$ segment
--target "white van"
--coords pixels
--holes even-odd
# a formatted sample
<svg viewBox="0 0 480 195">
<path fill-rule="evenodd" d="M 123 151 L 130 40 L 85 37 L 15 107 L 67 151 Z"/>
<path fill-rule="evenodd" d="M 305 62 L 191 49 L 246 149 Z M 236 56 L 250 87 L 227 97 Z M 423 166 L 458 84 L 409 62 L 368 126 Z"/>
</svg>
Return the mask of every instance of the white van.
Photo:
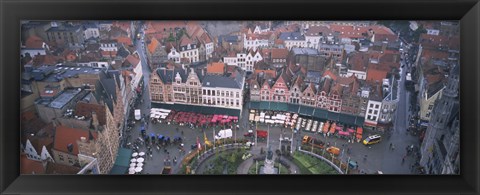
<svg viewBox="0 0 480 195">
<path fill-rule="evenodd" d="M 135 112 L 135 120 L 140 120 L 141 118 L 141 113 L 140 109 L 136 109 Z"/>
</svg>

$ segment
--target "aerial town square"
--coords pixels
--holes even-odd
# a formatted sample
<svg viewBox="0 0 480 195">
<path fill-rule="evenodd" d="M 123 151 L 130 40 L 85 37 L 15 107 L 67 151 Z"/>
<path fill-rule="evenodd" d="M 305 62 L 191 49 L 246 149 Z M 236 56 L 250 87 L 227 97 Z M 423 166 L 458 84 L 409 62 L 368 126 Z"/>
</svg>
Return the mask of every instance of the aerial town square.
<svg viewBox="0 0 480 195">
<path fill-rule="evenodd" d="M 459 62 L 460 34 L 458 21 L 21 21 L 21 36 L 21 171 L 24 174 L 250 174 L 460 174 L 459 141 Z"/>
</svg>

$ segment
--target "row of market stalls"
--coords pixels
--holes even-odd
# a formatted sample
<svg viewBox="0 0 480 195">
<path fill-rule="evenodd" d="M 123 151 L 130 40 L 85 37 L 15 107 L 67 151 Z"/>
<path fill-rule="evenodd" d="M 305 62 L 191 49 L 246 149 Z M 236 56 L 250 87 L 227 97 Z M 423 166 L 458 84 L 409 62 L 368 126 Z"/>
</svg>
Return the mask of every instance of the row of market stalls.
<svg viewBox="0 0 480 195">
<path fill-rule="evenodd" d="M 161 122 L 172 123 L 177 124 L 181 126 L 188 126 L 192 128 L 197 127 L 203 127 L 223 125 L 231 125 L 238 122 L 239 118 L 238 116 L 226 114 L 221 113 L 231 113 L 235 114 L 235 112 L 227 110 L 219 110 L 219 113 L 207 114 L 204 114 L 204 107 L 199 106 L 196 108 L 191 109 L 186 107 L 192 107 L 194 106 L 176 105 L 165 104 L 163 105 L 154 105 L 157 106 L 162 106 L 162 108 L 152 108 L 150 117 L 152 121 L 157 122 Z M 209 113 L 212 109 L 215 113 L 216 109 L 214 108 L 209 108 Z M 171 109 L 167 109 L 164 107 L 173 108 Z"/>
<path fill-rule="evenodd" d="M 269 102 L 250 102 L 249 105 L 250 110 L 249 117 L 250 122 L 264 123 L 274 125 L 280 125 L 286 128 L 290 128 L 296 131 L 300 130 L 323 134 L 326 136 L 334 135 L 341 138 L 350 139 L 358 141 L 362 140 L 363 130 L 362 126 L 364 121 L 363 117 L 339 113 L 330 112 L 325 110 L 311 107 L 287 103 Z"/>
<path fill-rule="evenodd" d="M 171 112 L 171 110 L 165 109 L 156 108 L 152 108 L 150 111 L 150 118 L 154 123 L 159 121 L 161 120 L 165 120 L 167 117 Z"/>
<path fill-rule="evenodd" d="M 214 114 L 222 115 L 235 116 L 239 117 L 240 115 L 240 111 L 242 110 L 223 108 L 213 107 L 194 105 L 180 104 L 152 103 L 152 109 L 154 108 L 158 108 L 170 110 L 174 110 L 178 112 L 189 112 L 202 114 L 207 115 L 216 115 Z"/>
</svg>

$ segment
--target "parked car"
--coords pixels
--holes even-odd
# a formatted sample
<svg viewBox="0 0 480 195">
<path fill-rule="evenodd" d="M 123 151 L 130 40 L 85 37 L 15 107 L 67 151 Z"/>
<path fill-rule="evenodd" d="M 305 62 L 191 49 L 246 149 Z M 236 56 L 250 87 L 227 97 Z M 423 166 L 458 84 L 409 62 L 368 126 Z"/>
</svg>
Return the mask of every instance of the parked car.
<svg viewBox="0 0 480 195">
<path fill-rule="evenodd" d="M 248 130 L 248 132 L 243 135 L 246 137 L 250 137 L 254 136 L 253 130 Z"/>
</svg>

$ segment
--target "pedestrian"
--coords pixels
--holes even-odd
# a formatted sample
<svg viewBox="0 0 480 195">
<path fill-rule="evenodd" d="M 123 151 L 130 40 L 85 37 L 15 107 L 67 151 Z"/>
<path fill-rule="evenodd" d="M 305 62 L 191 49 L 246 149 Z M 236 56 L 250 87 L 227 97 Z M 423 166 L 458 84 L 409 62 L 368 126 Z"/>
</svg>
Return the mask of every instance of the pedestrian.
<svg viewBox="0 0 480 195">
<path fill-rule="evenodd" d="M 389 148 L 392 149 L 392 143 L 390 143 Z"/>
<path fill-rule="evenodd" d="M 395 150 L 395 146 L 396 145 L 392 144 L 392 150 Z"/>
</svg>

